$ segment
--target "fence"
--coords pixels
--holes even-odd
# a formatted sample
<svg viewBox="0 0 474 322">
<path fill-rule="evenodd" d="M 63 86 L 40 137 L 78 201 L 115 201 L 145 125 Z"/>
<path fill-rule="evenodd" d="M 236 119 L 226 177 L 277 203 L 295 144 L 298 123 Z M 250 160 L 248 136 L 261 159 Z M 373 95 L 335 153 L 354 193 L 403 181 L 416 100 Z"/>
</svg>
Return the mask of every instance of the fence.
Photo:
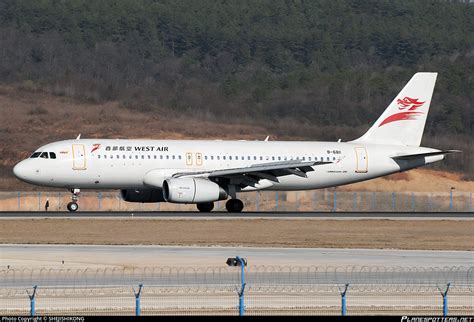
<svg viewBox="0 0 474 322">
<path fill-rule="evenodd" d="M 464 192 L 453 190 L 443 193 L 403 192 L 358 192 L 342 191 L 335 189 L 322 189 L 324 190 L 289 192 L 270 192 L 242 193 L 238 195 L 244 202 L 246 211 L 346 211 L 383 212 L 387 211 L 402 212 L 469 212 L 473 211 L 472 202 L 472 192 Z M 123 201 L 118 192 L 82 192 L 79 202 L 81 211 L 196 211 L 196 207 L 192 205 L 187 205 L 164 203 L 132 203 Z M 43 211 L 47 199 L 49 203 L 49 211 L 66 211 L 66 205 L 71 199 L 71 194 L 66 192 L 0 192 L 0 211 Z M 220 201 L 215 203 L 215 211 L 225 211 L 225 202 Z"/>
<path fill-rule="evenodd" d="M 0 271 L 0 315 L 101 315 L 165 315 L 170 314 L 197 315 L 201 314 L 224 315 L 246 314 L 251 315 L 339 315 L 382 314 L 399 315 L 474 315 L 474 300 L 473 267 L 418 268 L 414 267 L 304 267 L 250 266 L 241 271 L 241 267 L 212 267 L 200 269 L 167 267 L 84 269 L 77 270 L 37 269 L 12 269 Z"/>
</svg>

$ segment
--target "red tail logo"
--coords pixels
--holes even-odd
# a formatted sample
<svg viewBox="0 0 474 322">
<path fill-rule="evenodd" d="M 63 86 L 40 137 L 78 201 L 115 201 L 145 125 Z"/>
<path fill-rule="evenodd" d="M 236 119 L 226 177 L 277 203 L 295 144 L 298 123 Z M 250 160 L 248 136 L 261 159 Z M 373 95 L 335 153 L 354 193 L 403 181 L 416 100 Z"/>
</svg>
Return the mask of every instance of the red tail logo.
<svg viewBox="0 0 474 322">
<path fill-rule="evenodd" d="M 91 153 L 92 153 L 100 148 L 101 144 L 93 144 L 93 149 L 92 147 Z"/>
<path fill-rule="evenodd" d="M 382 121 L 379 127 L 386 124 L 397 121 L 406 120 L 416 120 L 418 116 L 424 114 L 423 112 L 417 112 L 416 110 L 422 106 L 426 101 L 421 102 L 416 98 L 405 97 L 397 100 L 398 109 L 405 112 L 402 112 L 391 115 Z"/>
</svg>

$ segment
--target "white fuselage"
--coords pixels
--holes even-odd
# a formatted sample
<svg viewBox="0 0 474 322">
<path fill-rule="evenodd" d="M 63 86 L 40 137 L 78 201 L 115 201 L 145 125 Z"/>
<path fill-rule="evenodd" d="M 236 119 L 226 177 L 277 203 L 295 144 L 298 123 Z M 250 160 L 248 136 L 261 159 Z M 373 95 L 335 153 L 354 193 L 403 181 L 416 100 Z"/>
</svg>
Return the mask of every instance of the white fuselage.
<svg viewBox="0 0 474 322">
<path fill-rule="evenodd" d="M 38 185 L 54 187 L 96 189 L 118 189 L 151 188 L 144 183 L 145 174 L 153 170 L 160 169 L 164 180 L 176 173 L 209 171 L 223 169 L 241 168 L 259 164 L 290 160 L 316 161 L 333 162 L 329 164 L 313 166 L 314 171 L 307 172 L 307 178 L 294 175 L 281 176 L 278 182 L 268 182 L 264 178 L 259 185 L 240 191 L 265 190 L 308 190 L 342 185 L 370 179 L 413 168 L 444 159 L 444 155 L 428 156 L 419 160 L 396 162 L 391 157 L 404 154 L 427 153 L 439 150 L 428 148 L 394 145 L 362 144 L 358 142 L 302 142 L 280 141 L 214 141 L 192 140 L 135 140 L 82 139 L 55 142 L 41 147 L 36 152 L 53 152 L 56 158 L 35 157 L 24 160 L 17 165 L 14 170 L 16 176 L 24 181 Z"/>
</svg>

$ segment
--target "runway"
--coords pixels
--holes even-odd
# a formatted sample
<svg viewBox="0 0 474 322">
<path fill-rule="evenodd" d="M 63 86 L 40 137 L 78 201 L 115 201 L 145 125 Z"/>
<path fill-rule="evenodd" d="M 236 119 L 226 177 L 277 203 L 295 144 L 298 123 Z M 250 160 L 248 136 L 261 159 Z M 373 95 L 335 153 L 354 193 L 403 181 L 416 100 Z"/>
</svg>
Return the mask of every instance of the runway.
<svg viewBox="0 0 474 322">
<path fill-rule="evenodd" d="M 336 267 L 351 266 L 419 267 L 474 266 L 474 252 L 470 251 L 395 250 L 385 249 L 298 248 L 254 247 L 219 247 L 165 246 L 149 245 L 143 246 L 107 245 L 38 245 L 12 244 L 0 246 L 0 268 L 4 270 L 8 264 L 11 268 L 26 267 L 87 268 L 163 266 L 195 267 L 226 267 L 225 262 L 228 257 L 241 256 L 247 258 L 249 265 L 309 266 L 332 266 Z"/>
<path fill-rule="evenodd" d="M 236 219 L 240 218 L 245 219 L 260 219 L 264 218 L 273 219 L 308 219 L 323 220 L 332 219 L 345 220 L 368 219 L 414 220 L 428 220 L 432 219 L 455 220 L 474 220 L 474 212 L 362 212 L 247 212 L 239 213 L 217 212 L 208 213 L 194 212 L 78 212 L 74 213 L 66 212 L 0 212 L 0 219 L 43 218 L 61 218 L 76 219 L 99 218 L 103 219 L 138 218 L 155 219 L 153 218 L 166 219 Z"/>
</svg>

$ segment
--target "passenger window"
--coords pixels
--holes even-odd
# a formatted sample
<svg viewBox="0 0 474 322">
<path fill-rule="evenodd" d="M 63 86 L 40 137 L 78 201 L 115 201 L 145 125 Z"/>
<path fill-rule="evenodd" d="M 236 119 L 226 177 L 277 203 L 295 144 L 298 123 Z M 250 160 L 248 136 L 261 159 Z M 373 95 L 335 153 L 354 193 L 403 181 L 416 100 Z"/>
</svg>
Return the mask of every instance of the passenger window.
<svg viewBox="0 0 474 322">
<path fill-rule="evenodd" d="M 218 159 L 216 160 L 220 160 L 220 156 L 215 157 Z"/>
<path fill-rule="evenodd" d="M 54 152 L 50 152 L 49 154 L 51 159 L 56 159 L 56 154 Z"/>
<path fill-rule="evenodd" d="M 138 159 L 138 155 L 135 155 L 135 159 Z"/>
<path fill-rule="evenodd" d="M 97 155 L 98 159 L 100 159 L 102 157 L 99 155 Z"/>
<path fill-rule="evenodd" d="M 126 159 L 126 156 L 124 155 L 121 157 L 124 159 Z"/>
<path fill-rule="evenodd" d="M 212 159 L 210 160 L 214 160 L 214 156 L 209 157 Z"/>
<path fill-rule="evenodd" d="M 254 160 L 257 160 L 257 158 L 258 157 L 254 156 Z"/>
<path fill-rule="evenodd" d="M 154 159 L 157 159 L 157 157 L 158 156 L 154 155 Z"/>
<path fill-rule="evenodd" d="M 104 159 L 107 159 L 107 155 L 104 155 Z"/>
<path fill-rule="evenodd" d="M 223 160 L 226 160 L 226 156 L 223 156 Z"/>
<path fill-rule="evenodd" d="M 41 153 L 42 152 L 34 152 L 31 156 L 30 158 L 38 158 Z"/>
<path fill-rule="evenodd" d="M 146 157 L 143 155 L 141 155 L 141 158 L 144 159 Z"/>
<path fill-rule="evenodd" d="M 232 156 L 229 156 L 229 160 L 232 160 Z M 225 157 L 224 158 L 225 160 Z"/>
<path fill-rule="evenodd" d="M 175 160 L 175 155 L 172 155 L 172 159 Z"/>
<path fill-rule="evenodd" d="M 112 156 L 111 154 L 110 159 L 113 159 L 113 155 Z"/>
<path fill-rule="evenodd" d="M 166 155 L 166 159 L 169 160 L 169 155 Z"/>
<path fill-rule="evenodd" d="M 46 152 L 42 152 L 40 156 L 40 158 L 43 158 L 48 159 L 48 153 Z"/>
<path fill-rule="evenodd" d="M 281 156 L 278 156 L 278 161 L 281 161 Z"/>
<path fill-rule="evenodd" d="M 162 160 L 163 159 L 163 155 L 160 155 L 160 159 Z"/>
<path fill-rule="evenodd" d="M 151 159 L 151 155 L 148 155 L 148 159 Z"/>
<path fill-rule="evenodd" d="M 120 157 L 121 156 L 117 155 L 117 159 L 120 159 Z"/>
<path fill-rule="evenodd" d="M 182 158 L 181 155 L 178 156 L 179 160 L 183 159 Z"/>
</svg>

